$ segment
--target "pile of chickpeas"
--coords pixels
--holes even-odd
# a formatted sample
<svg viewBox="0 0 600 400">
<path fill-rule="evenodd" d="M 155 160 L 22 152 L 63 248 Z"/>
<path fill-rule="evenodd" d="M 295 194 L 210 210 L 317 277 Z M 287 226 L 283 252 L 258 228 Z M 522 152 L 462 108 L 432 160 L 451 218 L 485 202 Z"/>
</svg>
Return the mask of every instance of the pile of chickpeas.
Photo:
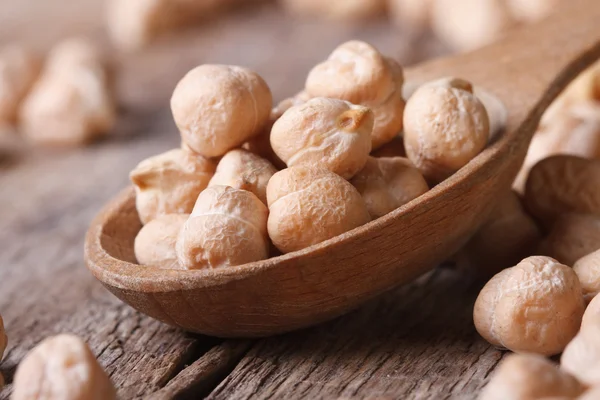
<svg viewBox="0 0 600 400">
<path fill-rule="evenodd" d="M 177 269 L 196 269 L 231 267 L 265 259 L 272 255 L 297 251 L 339 235 L 381 217 L 416 198 L 458 170 L 485 148 L 490 133 L 488 113 L 469 82 L 456 78 L 446 78 L 421 85 L 406 103 L 401 93 L 404 82 L 402 67 L 367 43 L 352 40 L 337 47 L 328 58 L 310 71 L 303 91 L 273 107 L 271 92 L 262 77 L 245 68 L 221 65 L 202 65 L 192 70 L 178 83 L 171 100 L 171 109 L 182 140 L 181 147 L 143 161 L 129 174 L 136 190 L 136 206 L 143 226 L 135 240 L 135 254 L 140 264 Z"/>
<path fill-rule="evenodd" d="M 533 140 L 523 167 L 514 185 L 515 191 L 508 194 L 501 200 L 489 220 L 468 244 L 455 257 L 456 263 L 463 269 L 484 277 L 494 275 L 481 290 L 474 307 L 474 324 L 481 336 L 494 346 L 517 353 L 506 357 L 481 395 L 481 400 L 500 399 L 600 399 L 600 295 L 600 214 L 600 164 L 598 146 L 600 140 L 600 62 L 580 76 L 548 109 Z M 544 357 L 562 354 L 559 366 Z"/>
</svg>

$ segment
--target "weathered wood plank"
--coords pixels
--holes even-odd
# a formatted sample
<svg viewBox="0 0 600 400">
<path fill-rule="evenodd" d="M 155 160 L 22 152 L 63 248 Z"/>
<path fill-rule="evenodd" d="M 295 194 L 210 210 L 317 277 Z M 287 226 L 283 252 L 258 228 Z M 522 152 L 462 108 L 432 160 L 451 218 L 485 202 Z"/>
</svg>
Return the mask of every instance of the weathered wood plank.
<svg viewBox="0 0 600 400">
<path fill-rule="evenodd" d="M 391 293 L 346 316 L 327 324 L 299 332 L 257 342 L 235 369 L 210 395 L 209 399 L 287 398 L 292 399 L 363 398 L 392 399 L 474 399 L 503 355 L 478 336 L 472 324 L 472 304 L 480 286 L 465 281 L 464 277 L 453 271 L 440 269 L 413 284 Z"/>
</svg>

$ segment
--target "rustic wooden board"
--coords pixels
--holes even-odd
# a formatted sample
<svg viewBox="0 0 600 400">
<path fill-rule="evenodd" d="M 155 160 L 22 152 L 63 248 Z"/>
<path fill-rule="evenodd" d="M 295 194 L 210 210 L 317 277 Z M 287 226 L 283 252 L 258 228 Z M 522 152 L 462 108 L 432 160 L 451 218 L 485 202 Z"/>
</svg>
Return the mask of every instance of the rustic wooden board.
<svg viewBox="0 0 600 400">
<path fill-rule="evenodd" d="M 479 339 L 473 328 L 470 314 L 477 287 L 453 271 L 442 270 L 369 304 L 347 316 L 318 327 L 278 337 L 255 341 L 222 340 L 189 335 L 145 317 L 117 300 L 92 278 L 83 263 L 83 238 L 89 222 L 105 202 L 127 184 L 127 173 L 139 160 L 178 145 L 178 137 L 168 109 L 169 95 L 178 79 L 191 67 L 204 62 L 242 64 L 259 71 L 270 84 L 277 100 L 298 91 L 309 68 L 324 57 L 339 43 L 350 38 L 366 39 L 407 64 L 444 50 L 433 41 L 420 40 L 411 44 L 383 22 L 352 26 L 293 21 L 270 5 L 254 10 L 245 10 L 207 24 L 176 41 L 166 40 L 142 54 L 117 56 L 117 64 L 121 67 L 120 90 L 122 116 L 113 138 L 81 150 L 37 150 L 21 148 L 15 154 L 0 157 L 0 313 L 4 317 L 10 344 L 0 369 L 9 382 L 0 399 L 8 399 L 15 367 L 30 348 L 47 336 L 60 332 L 73 332 L 85 338 L 111 376 L 122 399 L 145 399 L 196 398 L 207 395 L 218 398 L 473 398 L 503 355 Z M 104 42 L 99 14 L 101 10 L 100 0 L 0 0 L 0 45 L 19 38 L 39 49 L 74 32 L 87 33 Z"/>
</svg>

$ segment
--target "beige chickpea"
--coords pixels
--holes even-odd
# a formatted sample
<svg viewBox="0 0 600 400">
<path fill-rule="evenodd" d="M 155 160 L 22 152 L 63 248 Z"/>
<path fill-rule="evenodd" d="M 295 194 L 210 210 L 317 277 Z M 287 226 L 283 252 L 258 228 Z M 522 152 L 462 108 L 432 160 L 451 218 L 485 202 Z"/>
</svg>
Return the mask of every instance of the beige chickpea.
<svg viewBox="0 0 600 400">
<path fill-rule="evenodd" d="M 218 7 L 221 0 L 109 0 L 107 6 L 106 21 L 109 35 L 113 41 L 120 49 L 129 51 L 138 49 L 146 46 L 162 35 L 178 30 L 207 16 Z"/>
<path fill-rule="evenodd" d="M 586 325 L 598 323 L 597 322 L 600 318 L 600 296 L 594 295 L 591 299 L 588 297 L 589 302 L 585 310 L 582 320 L 582 325 L 581 323 L 582 329 Z"/>
<path fill-rule="evenodd" d="M 25 48 L 15 44 L 6 47 L 0 50 L 0 126 L 7 124 L 12 124 L 16 121 L 18 114 L 18 110 L 23 100 L 37 78 L 40 70 L 40 61 L 37 56 Z"/>
<path fill-rule="evenodd" d="M 415 164 L 427 179 L 434 183 L 441 182 L 465 165 L 485 148 L 489 135 L 489 121 L 487 111 L 479 99 L 473 94 L 471 85 L 462 79 L 447 78 L 420 86 L 407 102 L 404 114 L 404 142 L 408 158 Z"/>
<path fill-rule="evenodd" d="M 590 300 L 600 292 L 600 249 L 588 254 L 577 260 L 573 266 L 574 271 L 577 273 L 586 299 Z"/>
<path fill-rule="evenodd" d="M 388 0 L 388 8 L 393 22 L 400 27 L 407 28 L 420 32 L 428 28 L 431 21 L 431 13 L 434 0 Z"/>
<path fill-rule="evenodd" d="M 580 325 L 585 306 L 582 290 L 576 274 L 571 268 L 561 264 L 552 258 L 540 256 L 527 257 L 515 266 L 504 270 L 494 276 L 482 289 L 475 303 L 473 318 L 478 332 L 492 345 L 508 349 L 515 352 L 529 352 L 544 355 L 559 354 L 576 334 Z"/>
<path fill-rule="evenodd" d="M 20 123 L 23 134 L 33 142 L 51 145 L 72 146 L 83 145 L 109 132 L 114 125 L 116 118 L 115 105 L 110 71 L 94 44 L 83 39 L 69 39 L 56 46 L 52 51 L 40 76 L 23 102 L 20 112 Z"/>
<path fill-rule="evenodd" d="M 282 3 L 290 13 L 303 16 L 311 16 L 329 20 L 341 20 L 346 21 L 363 20 L 373 17 L 382 13 L 385 7 L 385 0 L 329 0 L 325 1 L 321 0 L 283 0 Z"/>
<path fill-rule="evenodd" d="M 341 100 L 325 98 L 314 98 L 301 105 L 289 109 L 274 123 L 270 139 L 272 148 L 280 159 L 284 161 L 289 167 L 299 165 L 321 165 L 345 178 L 350 178 L 363 168 L 371 149 L 371 139 L 370 135 L 373 128 L 374 118 L 373 114 L 367 107 L 357 106 Z"/>
<path fill-rule="evenodd" d="M 249 191 L 255 194 L 263 203 L 267 204 L 266 193 L 267 183 L 277 170 L 269 161 L 245 150 L 237 149 L 225 154 L 217 166 L 216 171 L 209 183 L 209 186 L 222 185 Z"/>
<path fill-rule="evenodd" d="M 537 163 L 531 170 L 527 179 L 524 198 L 528 210 L 546 226 L 550 226 L 559 215 L 569 212 L 587 213 L 600 215 L 600 160 L 588 160 L 580 157 L 564 155 L 556 155 L 545 159 Z"/>
<path fill-rule="evenodd" d="M 552 257 L 567 265 L 574 265 L 576 261 L 600 248 L 600 217 L 591 215 L 568 213 L 560 216 L 554 223 L 551 230 L 541 243 L 538 250 L 539 253 Z"/>
<path fill-rule="evenodd" d="M 427 183 L 421 174 L 408 159 L 400 157 L 386 158 L 379 158 L 369 157 L 365 167 L 352 178 L 350 182 L 363 197 L 370 215 L 374 219 L 378 218 L 405 204 L 429 190 Z"/>
<path fill-rule="evenodd" d="M 375 124 L 372 134 L 372 148 L 374 149 L 393 139 L 402 129 L 402 116 L 405 104 L 402 95 L 402 90 L 404 79 L 402 68 L 396 61 L 379 53 L 379 51 L 367 43 L 358 41 L 351 41 L 343 44 L 333 51 L 328 60 L 314 67 L 309 74 L 306 83 L 306 95 L 313 97 L 326 97 L 344 100 L 371 108 L 375 115 Z"/>
<path fill-rule="evenodd" d="M 19 365 L 14 380 L 14 390 L 11 399 L 16 400 L 107 400 L 116 399 L 115 390 L 108 376 L 98 363 L 94 355 L 85 342 L 76 336 L 68 334 L 62 334 L 44 340 L 28 353 Z"/>
<path fill-rule="evenodd" d="M 269 252 L 269 242 L 267 234 L 267 219 L 269 211 L 265 205 L 251 192 L 226 186 L 211 186 L 204 190 L 200 195 L 189 218 L 185 223 L 177 240 L 176 249 L 179 262 L 184 269 L 216 268 L 240 265 L 268 258 Z"/>
<path fill-rule="evenodd" d="M 286 253 L 302 249 L 334 237 L 369 222 L 370 218 L 366 204 L 356 189 L 344 179 L 324 168 L 303 165 L 288 168 L 277 173 L 270 180 L 267 189 L 267 196 L 270 212 L 268 220 L 268 232 L 273 243 L 281 252 Z"/>
<path fill-rule="evenodd" d="M 595 387 L 591 388 L 584 392 L 581 396 L 576 398 L 576 400 L 595 400 L 600 399 L 600 385 L 599 387 Z"/>
<path fill-rule="evenodd" d="M 214 173 L 216 166 L 212 161 L 189 151 L 181 149 L 174 149 L 142 161 L 130 174 L 130 179 L 135 186 L 136 194 L 136 205 L 140 219 L 144 224 L 163 214 L 183 214 L 191 212 L 198 196 L 207 186 Z"/>
<path fill-rule="evenodd" d="M 257 74 L 245 68 L 235 66 L 215 65 L 201 65 L 188 72 L 177 85 L 171 99 L 171 108 L 175 122 L 180 131 L 183 141 L 194 151 L 206 157 L 216 157 L 224 155 L 227 151 L 240 146 L 249 139 L 259 134 L 268 123 L 272 105 L 272 97 L 271 92 L 265 81 Z"/>
<path fill-rule="evenodd" d="M 504 0 L 435 0 L 432 5 L 431 18 L 433 31 L 443 40 L 455 48 L 461 50 L 471 50 L 493 42 L 502 36 L 507 30 L 515 25 L 514 19 Z"/>
<path fill-rule="evenodd" d="M 341 45 L 334 50 L 326 61 L 314 67 L 310 72 L 306 81 L 306 92 L 312 97 L 327 97 L 345 100 L 355 104 L 361 104 L 370 106 L 384 103 L 396 89 L 397 85 L 396 81 L 397 77 L 384 56 L 375 48 L 367 43 L 359 41 L 350 41 Z"/>
<path fill-rule="evenodd" d="M 589 386 L 600 386 L 600 318 L 587 318 L 580 331 L 568 345 L 565 349 L 561 357 L 561 368 L 574 376 L 582 383 Z"/>
<path fill-rule="evenodd" d="M 511 191 L 500 197 L 496 206 L 487 220 L 479 230 L 459 252 L 455 258 L 460 269 L 466 270 L 479 277 L 489 277 L 499 272 L 503 269 L 514 265 L 524 258 L 531 255 L 537 247 L 541 238 L 541 232 L 535 222 L 525 211 L 517 194 Z"/>
<path fill-rule="evenodd" d="M 584 389 L 580 383 L 568 373 L 562 371 L 551 361 L 541 356 L 534 354 L 511 354 L 504 358 L 493 374 L 490 381 L 483 390 L 478 398 L 480 400 L 522 400 L 567 398 L 571 399 L 581 394 Z"/>
<path fill-rule="evenodd" d="M 165 214 L 159 216 L 143 226 L 137 235 L 134 242 L 134 251 L 139 264 L 153 266 L 166 269 L 181 269 L 178 262 L 176 251 L 176 242 L 179 234 L 184 224 L 189 219 L 189 214 Z"/>
</svg>

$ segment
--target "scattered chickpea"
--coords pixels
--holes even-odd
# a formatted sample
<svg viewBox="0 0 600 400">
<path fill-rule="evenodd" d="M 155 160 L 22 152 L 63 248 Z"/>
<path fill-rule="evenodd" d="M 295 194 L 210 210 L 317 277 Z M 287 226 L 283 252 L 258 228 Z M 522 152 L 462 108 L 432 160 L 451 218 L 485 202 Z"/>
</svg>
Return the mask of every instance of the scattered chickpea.
<svg viewBox="0 0 600 400">
<path fill-rule="evenodd" d="M 290 108 L 276 121 L 271 132 L 271 145 L 277 156 L 289 166 L 310 164 L 314 165 L 319 164 L 347 179 L 355 175 L 365 164 L 371 149 L 371 133 L 374 121 L 373 113 L 367 107 L 357 106 L 342 100 L 323 98 L 314 98 L 301 105 Z"/>
<path fill-rule="evenodd" d="M 580 331 L 566 347 L 561 357 L 561 368 L 576 377 L 582 383 L 589 386 L 600 386 L 600 318 L 586 318 L 586 323 L 582 325 Z"/>
<path fill-rule="evenodd" d="M 372 109 L 375 115 L 375 124 L 372 134 L 372 148 L 374 149 L 390 141 L 402 131 L 402 117 L 404 106 L 404 100 L 402 96 L 402 88 L 404 80 L 402 68 L 395 60 L 384 56 L 376 49 L 367 43 L 358 41 L 351 41 L 343 44 L 334 50 L 326 61 L 314 67 L 307 77 L 305 90 L 308 96 L 334 98 L 348 101 L 354 104 L 359 104 Z"/>
<path fill-rule="evenodd" d="M 515 21 L 504 0 L 435 0 L 432 5 L 431 18 L 433 30 L 437 36 L 455 48 L 461 50 L 469 50 L 477 48 L 497 40 L 509 29 L 515 25 Z"/>
<path fill-rule="evenodd" d="M 479 397 L 479 400 L 509 400 L 555 399 L 562 398 L 573 399 L 584 391 L 582 385 L 571 375 L 561 370 L 552 362 L 544 357 L 534 354 L 511 354 L 503 359 Z"/>
<path fill-rule="evenodd" d="M 268 209 L 254 194 L 248 191 L 224 186 L 210 186 L 200 194 L 189 219 L 185 222 L 177 240 L 176 249 L 179 262 L 184 269 L 192 269 L 215 268 L 240 265 L 265 259 L 269 256 L 269 240 L 267 234 L 267 225 Z"/>
<path fill-rule="evenodd" d="M 109 132 L 115 123 L 116 115 L 111 78 L 108 70 L 99 52 L 92 43 L 82 39 L 71 39 L 63 42 L 53 49 L 42 73 L 23 102 L 20 112 L 20 121 L 23 134 L 32 141 L 40 144 L 75 146 L 85 144 Z"/>
<path fill-rule="evenodd" d="M 430 182 L 436 183 L 441 182 L 466 164 L 486 147 L 489 135 L 489 121 L 486 109 L 473 93 L 471 85 L 462 79 L 447 78 L 422 85 L 408 100 L 404 114 L 404 143 L 408 157 Z"/>
<path fill-rule="evenodd" d="M 571 268 L 561 264 L 549 257 L 535 256 L 524 259 L 514 267 L 506 269 L 495 275 L 482 289 L 475 303 L 473 318 L 478 332 L 492 345 L 518 352 L 528 352 L 546 355 L 559 354 L 578 332 L 585 306 L 582 290 L 576 274 Z"/>
<path fill-rule="evenodd" d="M 466 270 L 480 277 L 489 277 L 499 272 L 503 269 L 514 265 L 520 260 L 532 254 L 541 240 L 541 233 L 535 222 L 525 211 L 518 196 L 515 192 L 510 191 L 499 199 L 497 205 L 488 219 L 479 230 L 461 250 L 455 258 L 460 269 Z"/>
<path fill-rule="evenodd" d="M 312 16 L 330 20 L 361 20 L 370 18 L 379 15 L 384 11 L 385 5 L 385 0 L 329 0 L 325 1 L 321 0 L 282 0 L 282 3 L 287 10 L 295 15 L 308 16 Z"/>
<path fill-rule="evenodd" d="M 356 189 L 349 183 L 338 175 L 331 172 L 324 168 L 302 165 L 293 167 L 277 172 L 271 179 L 267 187 L 267 196 L 270 212 L 268 220 L 268 232 L 273 243 L 281 252 L 286 253 L 299 250 L 334 237 L 369 222 L 370 218 L 366 204 Z"/>
<path fill-rule="evenodd" d="M 587 306 L 582 319 L 582 327 L 589 324 L 594 324 L 600 317 L 600 296 L 596 295 L 595 294 Z M 589 301 L 589 296 L 588 299 Z"/>
<path fill-rule="evenodd" d="M 400 157 L 388 158 L 379 158 L 369 157 L 364 168 L 353 177 L 350 181 L 362 196 L 373 219 L 378 218 L 405 204 L 429 190 L 427 183 L 421 174 L 408 159 Z"/>
<path fill-rule="evenodd" d="M 130 174 L 130 178 L 135 186 L 136 194 L 136 205 L 140 219 L 144 224 L 161 215 L 174 213 L 179 214 L 190 213 L 200 192 L 205 189 L 214 173 L 216 167 L 214 162 L 198 155 L 182 149 L 174 149 L 159 155 L 143 160 Z"/>
<path fill-rule="evenodd" d="M 189 214 L 165 214 L 159 216 L 143 226 L 135 238 L 134 247 L 136 258 L 139 264 L 153 266 L 166 269 L 181 269 L 177 258 L 176 249 L 176 242 L 179 234 L 184 224 L 189 219 Z"/>
<path fill-rule="evenodd" d="M 591 215 L 577 214 L 564 214 L 559 217 L 548 234 L 541 243 L 538 250 L 539 253 L 552 257 L 567 265 L 574 265 L 576 261 L 600 248 L 600 217 Z"/>
<path fill-rule="evenodd" d="M 115 390 L 109 378 L 97 361 L 85 342 L 76 336 L 67 334 L 62 334 L 44 340 L 26 355 L 18 367 L 14 380 L 14 390 L 11 400 L 52 400 L 56 399 L 67 400 L 107 400 L 116 399 Z"/>
<path fill-rule="evenodd" d="M 240 146 L 249 139 L 259 134 L 268 123 L 272 105 L 272 97 L 271 92 L 265 81 L 257 74 L 245 68 L 235 66 L 215 65 L 201 65 L 188 72 L 177 85 L 171 99 L 171 107 L 175 122 L 179 129 L 183 140 L 192 150 L 206 157 L 216 157 L 224 155 L 227 151 Z"/>
<path fill-rule="evenodd" d="M 600 249 L 584 256 L 575 262 L 573 266 L 574 271 L 577 273 L 586 299 L 590 300 L 600 292 Z"/>
<path fill-rule="evenodd" d="M 14 124 L 17 120 L 18 110 L 23 100 L 37 78 L 40 70 L 40 61 L 37 56 L 25 48 L 16 44 L 7 46 L 0 51 L 0 125 Z"/>
<path fill-rule="evenodd" d="M 266 194 L 266 189 L 268 181 L 277 170 L 269 161 L 245 150 L 237 149 L 225 154 L 217 166 L 216 172 L 210 181 L 208 186 L 222 185 L 249 191 L 253 193 L 265 204 L 267 203 Z"/>
<path fill-rule="evenodd" d="M 527 179 L 524 198 L 528 210 L 547 227 L 551 227 L 557 217 L 568 212 L 588 213 L 600 215 L 600 161 L 584 159 L 580 157 L 564 155 L 558 155 L 544 159 L 536 164 L 531 170 Z"/>
</svg>

